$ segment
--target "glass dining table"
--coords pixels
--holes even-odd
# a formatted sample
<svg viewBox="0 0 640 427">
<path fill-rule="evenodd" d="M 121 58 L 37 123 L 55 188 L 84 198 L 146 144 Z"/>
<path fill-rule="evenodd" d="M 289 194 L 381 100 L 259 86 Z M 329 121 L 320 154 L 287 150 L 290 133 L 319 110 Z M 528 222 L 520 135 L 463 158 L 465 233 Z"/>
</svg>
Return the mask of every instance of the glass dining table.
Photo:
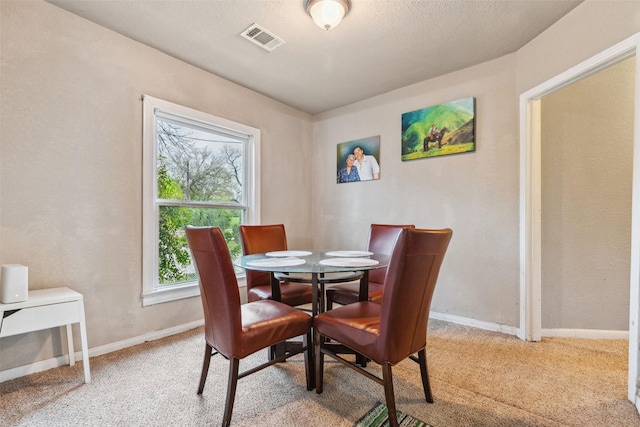
<svg viewBox="0 0 640 427">
<path fill-rule="evenodd" d="M 289 251 L 279 251 L 241 256 L 236 262 L 236 265 L 245 269 L 267 271 L 271 273 L 272 294 L 277 301 L 280 294 L 279 283 L 283 281 L 309 283 L 312 290 L 312 315 L 314 316 L 325 310 L 325 287 L 329 284 L 360 280 L 359 294 L 362 301 L 368 299 L 368 271 L 375 269 L 383 268 L 388 265 L 389 257 L 365 251 L 332 251 L 316 250 L 312 251 L 300 250 L 291 250 Z"/>
<path fill-rule="evenodd" d="M 389 260 L 389 255 L 381 255 L 365 251 L 329 251 L 319 250 L 311 251 L 279 251 L 248 255 L 244 255 L 235 261 L 236 265 L 245 269 L 271 272 L 271 279 L 272 295 L 274 300 L 280 300 L 280 282 L 284 281 L 304 283 L 309 283 L 312 290 L 311 312 L 314 317 L 325 310 L 325 286 L 331 284 L 349 282 L 359 280 L 359 300 L 364 301 L 368 299 L 368 278 L 370 270 L 387 267 Z M 297 345 L 301 343 L 282 343 L 273 347 L 271 357 L 276 357 L 284 353 L 289 345 Z M 356 359 L 362 366 L 366 366 L 366 359 L 362 356 L 356 354 Z M 345 347 L 341 352 L 348 353 L 354 353 Z M 315 384 L 315 373 L 312 373 L 312 383 Z M 315 337 L 311 345 L 315 345 Z"/>
</svg>

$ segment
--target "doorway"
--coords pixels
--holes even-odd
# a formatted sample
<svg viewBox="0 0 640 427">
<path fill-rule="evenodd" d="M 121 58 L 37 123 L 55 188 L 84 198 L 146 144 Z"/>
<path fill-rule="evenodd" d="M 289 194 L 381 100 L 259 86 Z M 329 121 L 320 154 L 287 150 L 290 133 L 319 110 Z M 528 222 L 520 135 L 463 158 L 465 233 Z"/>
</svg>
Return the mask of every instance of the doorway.
<svg viewBox="0 0 640 427">
<path fill-rule="evenodd" d="M 521 95 L 520 102 L 521 179 L 520 232 L 521 283 L 520 288 L 520 327 L 518 333 L 519 338 L 536 341 L 541 339 L 541 311 L 542 255 L 541 251 L 542 233 L 542 149 L 541 106 L 543 97 L 583 79 L 624 60 L 635 56 L 635 105 L 640 106 L 640 82 L 637 52 L 640 48 L 640 33 L 605 51 Z M 638 406 L 636 396 L 637 390 L 636 381 L 638 377 L 638 336 L 640 273 L 640 120 L 635 112 L 634 119 L 631 225 L 631 253 L 629 277 L 630 300 L 629 319 L 629 359 L 628 398 Z"/>
<path fill-rule="evenodd" d="M 633 134 L 635 57 L 629 57 L 541 98 L 541 317 L 542 337 L 628 338 L 632 176 L 633 172 Z"/>
</svg>

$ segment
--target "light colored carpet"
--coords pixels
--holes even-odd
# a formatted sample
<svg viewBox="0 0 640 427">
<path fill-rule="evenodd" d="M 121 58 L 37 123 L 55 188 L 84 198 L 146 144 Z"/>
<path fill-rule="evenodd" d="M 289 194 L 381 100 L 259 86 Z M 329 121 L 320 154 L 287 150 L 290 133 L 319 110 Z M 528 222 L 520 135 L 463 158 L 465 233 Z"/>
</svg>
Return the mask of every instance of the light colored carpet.
<svg viewBox="0 0 640 427">
<path fill-rule="evenodd" d="M 523 342 L 512 336 L 436 321 L 430 321 L 427 355 L 435 404 L 426 404 L 422 392 L 418 365 L 408 359 L 394 368 L 397 409 L 436 427 L 455 426 L 640 426 L 640 419 L 633 404 L 626 399 L 627 340 L 592 340 L 549 338 L 537 343 Z M 0 424 L 5 426 L 220 426 L 226 390 L 228 362 L 219 356 L 213 358 L 203 396 L 196 395 L 204 349 L 202 329 L 195 330 L 101 356 L 91 358 L 92 383 L 84 385 L 81 362 L 72 367 L 62 367 L 0 383 Z M 382 386 L 327 358 L 324 394 L 306 391 L 302 356 L 240 379 L 232 420 L 233 426 L 317 426 L 350 427 L 379 401 L 385 401 Z M 266 359 L 266 350 L 241 361 L 241 369 Z M 370 364 L 372 370 L 379 373 L 378 366 Z"/>
</svg>

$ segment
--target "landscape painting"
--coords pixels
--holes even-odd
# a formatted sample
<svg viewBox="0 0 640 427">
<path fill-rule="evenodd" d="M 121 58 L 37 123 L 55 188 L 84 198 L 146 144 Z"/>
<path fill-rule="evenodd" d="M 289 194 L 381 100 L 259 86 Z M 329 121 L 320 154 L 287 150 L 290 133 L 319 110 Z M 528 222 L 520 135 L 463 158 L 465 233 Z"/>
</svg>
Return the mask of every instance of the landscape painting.
<svg viewBox="0 0 640 427">
<path fill-rule="evenodd" d="M 467 97 L 461 99 L 402 114 L 402 133 L 401 137 L 402 151 L 401 157 L 402 161 L 441 156 L 475 151 L 475 97 Z"/>
</svg>

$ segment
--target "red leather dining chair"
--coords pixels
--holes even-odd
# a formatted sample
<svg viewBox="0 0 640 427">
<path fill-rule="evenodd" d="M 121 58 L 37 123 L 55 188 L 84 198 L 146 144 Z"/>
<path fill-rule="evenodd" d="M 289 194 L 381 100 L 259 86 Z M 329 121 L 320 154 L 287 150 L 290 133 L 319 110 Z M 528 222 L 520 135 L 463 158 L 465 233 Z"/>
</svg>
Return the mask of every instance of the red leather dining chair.
<svg viewBox="0 0 640 427">
<path fill-rule="evenodd" d="M 243 253 L 245 255 L 275 251 L 287 250 L 287 242 L 284 224 L 276 224 L 274 225 L 239 225 L 239 231 Z M 246 270 L 247 292 L 248 302 L 269 299 L 279 300 L 272 295 L 271 280 L 271 273 L 263 271 Z M 312 290 L 309 284 L 284 281 L 280 283 L 280 301 L 291 306 L 296 306 L 311 303 L 312 299 Z"/>
<path fill-rule="evenodd" d="M 238 380 L 244 377 L 299 353 L 304 352 L 307 389 L 311 390 L 313 386 L 312 348 L 311 335 L 312 318 L 306 313 L 279 302 L 270 300 L 261 300 L 241 305 L 238 285 L 230 254 L 221 230 L 217 227 L 189 227 L 185 231 L 198 276 L 205 321 L 205 352 L 198 392 L 202 394 L 206 380 L 212 355 L 220 354 L 230 361 L 228 386 L 222 425 L 227 427 L 230 423 Z M 303 345 L 279 357 L 251 369 L 239 373 L 239 364 L 240 360 L 260 350 L 301 335 L 303 336 Z"/>
<path fill-rule="evenodd" d="M 402 229 L 407 228 L 414 228 L 414 225 L 371 224 L 369 233 L 368 246 L 367 250 L 376 254 L 390 256 L 393 250 L 396 240 Z M 332 309 L 334 303 L 344 305 L 353 303 L 359 301 L 359 283 L 352 282 L 336 285 L 326 290 L 327 310 Z M 368 280 L 369 286 L 368 290 L 369 300 L 379 303 L 383 292 L 383 285 L 387 268 L 369 270 L 369 276 Z"/>
<path fill-rule="evenodd" d="M 427 325 L 431 301 L 442 262 L 452 234 L 450 229 L 435 230 L 405 229 L 400 233 L 391 257 L 380 304 L 370 301 L 356 302 L 319 314 L 314 320 L 316 355 L 316 393 L 323 393 L 324 354 L 328 355 L 384 386 L 386 404 L 391 426 L 398 426 L 391 367 L 409 357 L 419 364 L 426 402 L 433 402 L 427 367 L 426 350 Z M 338 355 L 332 346 L 336 343 L 342 344 L 382 366 L 382 379 Z"/>
</svg>

